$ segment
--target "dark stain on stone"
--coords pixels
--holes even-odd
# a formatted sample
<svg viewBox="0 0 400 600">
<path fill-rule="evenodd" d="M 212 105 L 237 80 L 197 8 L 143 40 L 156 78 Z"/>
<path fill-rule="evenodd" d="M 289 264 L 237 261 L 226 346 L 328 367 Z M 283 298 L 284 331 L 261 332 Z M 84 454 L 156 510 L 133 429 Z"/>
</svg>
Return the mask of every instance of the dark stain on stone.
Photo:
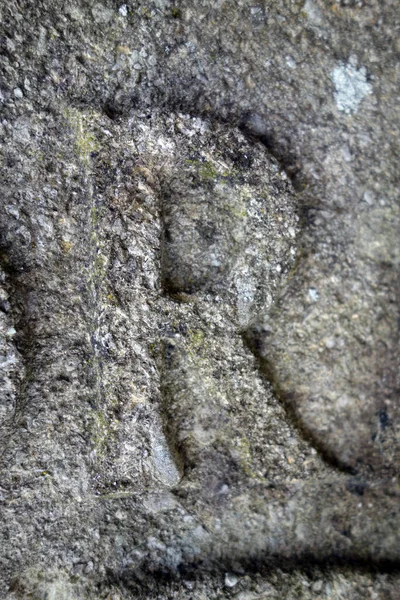
<svg viewBox="0 0 400 600">
<path fill-rule="evenodd" d="M 368 488 L 368 484 L 365 482 L 357 478 L 351 478 L 353 479 L 348 479 L 346 482 L 346 489 L 352 494 L 362 496 L 364 495 L 364 491 Z"/>
</svg>

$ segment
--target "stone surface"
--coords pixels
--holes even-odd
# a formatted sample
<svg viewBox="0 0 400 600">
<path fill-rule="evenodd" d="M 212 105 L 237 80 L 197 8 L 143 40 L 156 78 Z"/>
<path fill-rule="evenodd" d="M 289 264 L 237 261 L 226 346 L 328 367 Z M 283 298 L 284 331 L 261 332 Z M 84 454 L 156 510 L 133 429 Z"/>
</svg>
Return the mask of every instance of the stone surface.
<svg viewBox="0 0 400 600">
<path fill-rule="evenodd" d="M 5 598 L 182 599 L 346 598 L 397 599 L 399 586 L 399 440 L 398 389 L 399 219 L 397 158 L 399 151 L 399 16 L 396 2 L 303 2 L 172 2 L 165 0 L 126 3 L 23 0 L 1 4 L 0 123 L 2 167 L 0 245 L 0 405 L 1 449 L 0 596 Z"/>
</svg>

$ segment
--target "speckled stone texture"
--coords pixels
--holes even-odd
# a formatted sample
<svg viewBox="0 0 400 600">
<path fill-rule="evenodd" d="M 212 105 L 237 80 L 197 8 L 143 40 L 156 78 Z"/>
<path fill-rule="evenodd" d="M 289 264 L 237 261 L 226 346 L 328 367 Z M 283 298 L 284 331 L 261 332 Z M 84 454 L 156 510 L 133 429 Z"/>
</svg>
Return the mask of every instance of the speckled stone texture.
<svg viewBox="0 0 400 600">
<path fill-rule="evenodd" d="M 399 13 L 396 1 L 188 1 L 151 0 L 123 2 L 12 0 L 0 4 L 0 130 L 2 158 L 0 244 L 0 597 L 9 600 L 229 599 L 398 599 L 400 558 L 399 461 L 399 136 Z"/>
</svg>

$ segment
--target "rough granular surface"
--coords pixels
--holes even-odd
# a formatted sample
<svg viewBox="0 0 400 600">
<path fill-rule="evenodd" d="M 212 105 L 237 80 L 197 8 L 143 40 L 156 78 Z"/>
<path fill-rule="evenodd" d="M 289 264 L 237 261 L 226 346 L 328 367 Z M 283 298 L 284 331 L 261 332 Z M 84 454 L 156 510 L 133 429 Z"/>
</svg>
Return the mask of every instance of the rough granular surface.
<svg viewBox="0 0 400 600">
<path fill-rule="evenodd" d="M 399 599 L 400 580 L 399 263 L 399 13 L 396 1 L 169 1 L 20 0 L 0 3 L 0 130 L 2 159 L 0 249 L 0 597 L 9 600 L 134 600 Z"/>
</svg>

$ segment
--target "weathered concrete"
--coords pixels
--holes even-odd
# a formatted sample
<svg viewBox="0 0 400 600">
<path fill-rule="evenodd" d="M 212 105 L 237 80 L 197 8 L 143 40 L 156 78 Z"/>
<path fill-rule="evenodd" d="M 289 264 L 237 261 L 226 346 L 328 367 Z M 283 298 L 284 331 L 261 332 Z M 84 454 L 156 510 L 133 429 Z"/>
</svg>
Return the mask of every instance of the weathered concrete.
<svg viewBox="0 0 400 600">
<path fill-rule="evenodd" d="M 166 0 L 128 4 L 23 0 L 2 4 L 1 105 L 2 200 L 0 304 L 1 397 L 1 596 L 7 598 L 238 598 L 396 598 L 398 586 L 398 385 L 399 217 L 397 156 L 399 152 L 399 17 L 396 2 L 207 2 L 173 4 Z"/>
</svg>

